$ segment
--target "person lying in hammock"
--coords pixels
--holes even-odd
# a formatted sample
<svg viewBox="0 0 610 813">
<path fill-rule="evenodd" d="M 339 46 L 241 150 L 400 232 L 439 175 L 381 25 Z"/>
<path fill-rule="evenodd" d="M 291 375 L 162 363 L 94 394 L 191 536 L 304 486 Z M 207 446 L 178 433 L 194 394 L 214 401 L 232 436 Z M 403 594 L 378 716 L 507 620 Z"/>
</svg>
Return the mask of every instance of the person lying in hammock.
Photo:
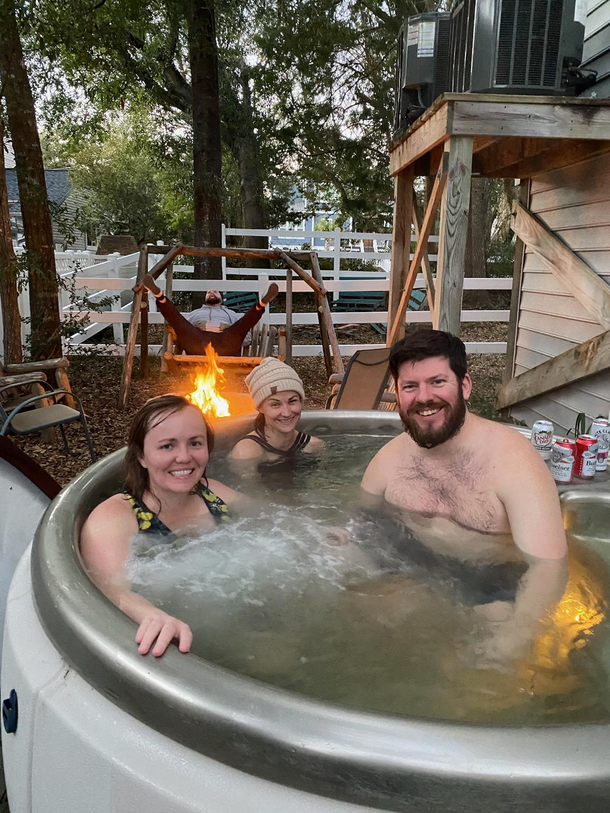
<svg viewBox="0 0 610 813">
<path fill-rule="evenodd" d="M 277 295 L 279 290 L 276 283 L 271 283 L 265 295 L 236 322 L 220 332 L 214 332 L 197 327 L 181 314 L 175 306 L 161 291 L 151 276 L 147 274 L 143 279 L 143 284 L 154 296 L 159 310 L 176 334 L 177 340 L 183 351 L 189 355 L 204 355 L 206 347 L 209 343 L 220 356 L 240 356 L 242 345 L 247 334 L 258 322 L 262 317 L 265 308 Z"/>
</svg>

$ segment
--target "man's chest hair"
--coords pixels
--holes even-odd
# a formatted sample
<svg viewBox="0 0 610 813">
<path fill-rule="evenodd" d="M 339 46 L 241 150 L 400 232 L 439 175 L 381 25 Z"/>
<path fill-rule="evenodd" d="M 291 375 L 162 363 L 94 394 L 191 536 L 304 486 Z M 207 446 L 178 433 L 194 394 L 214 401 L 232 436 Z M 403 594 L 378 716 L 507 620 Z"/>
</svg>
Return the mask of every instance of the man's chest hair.
<svg viewBox="0 0 610 813">
<path fill-rule="evenodd" d="M 488 529 L 494 524 L 493 491 L 489 484 L 489 471 L 482 458 L 471 451 L 465 450 L 444 461 L 428 458 L 423 454 L 416 452 L 398 463 L 394 480 L 389 490 L 394 501 L 408 508 L 422 513 L 451 515 L 459 522 L 476 526 L 482 530 Z"/>
</svg>

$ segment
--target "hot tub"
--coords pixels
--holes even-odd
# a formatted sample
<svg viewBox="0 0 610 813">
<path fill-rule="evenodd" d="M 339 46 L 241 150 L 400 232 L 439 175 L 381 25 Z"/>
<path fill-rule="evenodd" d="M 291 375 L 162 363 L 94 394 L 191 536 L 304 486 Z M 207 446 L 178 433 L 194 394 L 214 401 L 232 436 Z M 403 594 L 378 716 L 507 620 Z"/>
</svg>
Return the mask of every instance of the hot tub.
<svg viewBox="0 0 610 813">
<path fill-rule="evenodd" d="M 115 490 L 124 453 L 119 451 L 89 468 L 54 501 L 38 530 L 34 544 L 18 566 L 9 595 L 2 670 L 2 698 L 15 688 L 19 704 L 17 732 L 3 735 L 3 754 L 12 813 L 136 813 L 204 811 L 211 813 L 325 813 L 371 810 L 450 813 L 528 810 L 551 813 L 580 807 L 590 813 L 605 813 L 610 805 L 609 723 L 534 726 L 492 726 L 406 718 L 367 712 L 299 695 L 229 671 L 171 648 L 160 661 L 139 656 L 134 645 L 134 624 L 98 591 L 81 568 L 76 546 L 79 528 L 90 509 Z M 581 543 L 610 541 L 610 495 L 568 492 L 562 496 L 567 524 Z M 317 435 L 374 432 L 391 436 L 402 428 L 395 413 L 304 412 L 301 427 Z M 217 429 L 218 449 L 226 448 L 245 431 L 246 419 L 228 419 Z"/>
</svg>

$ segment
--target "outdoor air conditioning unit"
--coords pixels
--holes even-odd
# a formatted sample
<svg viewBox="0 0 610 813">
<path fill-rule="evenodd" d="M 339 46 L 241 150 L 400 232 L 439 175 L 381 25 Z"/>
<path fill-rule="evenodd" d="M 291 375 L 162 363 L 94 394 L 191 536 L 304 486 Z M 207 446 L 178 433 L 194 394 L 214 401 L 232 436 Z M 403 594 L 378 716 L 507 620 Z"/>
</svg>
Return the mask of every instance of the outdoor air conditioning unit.
<svg viewBox="0 0 610 813">
<path fill-rule="evenodd" d="M 578 71 L 583 49 L 586 0 L 457 0 L 451 12 L 450 57 L 451 68 L 450 89 L 454 92 L 486 92 L 560 95 L 573 92 L 587 83 L 589 77 L 583 77 Z"/>
<path fill-rule="evenodd" d="M 450 13 L 431 12 L 409 17 L 405 20 L 399 34 L 397 67 L 394 129 L 399 132 L 413 122 L 440 95 L 449 89 L 449 39 Z"/>
</svg>

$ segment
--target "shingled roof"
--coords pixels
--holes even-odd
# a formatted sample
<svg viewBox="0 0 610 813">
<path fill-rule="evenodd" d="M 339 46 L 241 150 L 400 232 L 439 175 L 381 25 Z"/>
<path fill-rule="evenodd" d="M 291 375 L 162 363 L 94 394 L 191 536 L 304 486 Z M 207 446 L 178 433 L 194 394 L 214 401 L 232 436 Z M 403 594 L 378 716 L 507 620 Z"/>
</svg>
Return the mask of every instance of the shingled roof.
<svg viewBox="0 0 610 813">
<path fill-rule="evenodd" d="M 54 203 L 61 204 L 71 191 L 71 187 L 68 177 L 68 169 L 49 169 L 45 170 L 45 178 L 49 200 Z M 15 169 L 6 169 L 6 175 L 7 189 L 9 202 L 19 202 L 19 194 L 17 178 L 17 174 Z"/>
</svg>

